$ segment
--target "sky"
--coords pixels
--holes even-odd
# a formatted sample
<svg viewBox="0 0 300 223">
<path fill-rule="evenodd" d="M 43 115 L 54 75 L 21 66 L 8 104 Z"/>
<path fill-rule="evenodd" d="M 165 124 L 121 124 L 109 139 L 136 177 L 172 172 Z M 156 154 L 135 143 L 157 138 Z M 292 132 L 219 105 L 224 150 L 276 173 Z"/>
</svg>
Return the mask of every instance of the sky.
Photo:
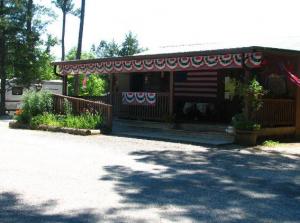
<svg viewBox="0 0 300 223">
<path fill-rule="evenodd" d="M 300 41 L 300 0 L 86 0 L 86 11 L 83 41 L 83 50 L 88 51 L 93 43 L 97 45 L 101 40 L 114 40 L 120 43 L 128 31 L 135 33 L 142 47 L 151 49 L 163 46 L 169 46 L 187 44 L 197 44 L 232 41 L 251 40 L 269 40 L 280 39 L 291 37 Z M 71 48 L 77 45 L 79 23 L 79 19 L 71 15 L 67 17 L 66 40 L 65 42 L 67 51 Z M 55 10 L 58 16 L 54 22 L 48 27 L 48 32 L 56 36 L 60 39 L 61 33 L 61 14 L 59 10 Z M 51 0 L 35 0 L 47 6 L 51 6 Z M 60 56 L 60 49 L 58 45 L 53 51 L 58 59 Z M 77 7 L 80 7 L 80 0 L 74 0 Z"/>
</svg>

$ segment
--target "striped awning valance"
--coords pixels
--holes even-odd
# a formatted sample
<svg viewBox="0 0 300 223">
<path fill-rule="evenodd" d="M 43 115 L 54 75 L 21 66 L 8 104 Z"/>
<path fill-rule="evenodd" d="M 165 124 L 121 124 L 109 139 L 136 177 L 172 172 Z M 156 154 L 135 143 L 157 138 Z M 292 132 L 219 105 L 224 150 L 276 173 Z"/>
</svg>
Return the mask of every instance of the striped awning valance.
<svg viewBox="0 0 300 223">
<path fill-rule="evenodd" d="M 145 72 L 170 71 L 197 70 L 214 70 L 228 68 L 242 68 L 242 54 L 227 54 L 225 55 L 195 56 L 173 57 L 151 59 L 144 59 L 120 60 L 112 60 L 100 62 L 88 63 L 82 63 L 67 64 L 59 65 L 59 69 L 61 74 L 67 75 L 82 74 L 101 74 L 122 73 Z M 258 52 L 254 53 L 245 53 L 245 64 L 249 67 L 255 68 L 256 67 L 260 67 L 262 63 L 262 53 Z"/>
</svg>

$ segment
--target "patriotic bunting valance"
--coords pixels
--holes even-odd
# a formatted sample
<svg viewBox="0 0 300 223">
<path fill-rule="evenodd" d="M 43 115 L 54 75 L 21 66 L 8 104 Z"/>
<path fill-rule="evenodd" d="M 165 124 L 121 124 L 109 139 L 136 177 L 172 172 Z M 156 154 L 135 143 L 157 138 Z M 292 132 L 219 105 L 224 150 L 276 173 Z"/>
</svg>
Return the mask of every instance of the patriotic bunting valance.
<svg viewBox="0 0 300 223">
<path fill-rule="evenodd" d="M 213 70 L 227 68 L 242 68 L 242 54 L 227 54 L 225 55 L 199 56 L 181 57 L 174 57 L 154 59 L 126 60 L 115 60 L 91 63 L 79 64 L 71 64 L 59 65 L 60 72 L 65 75 L 80 74 L 100 74 L 123 73 L 142 72 L 169 71 L 194 70 Z M 249 67 L 255 68 L 256 67 L 260 67 L 262 63 L 262 53 L 256 52 L 258 53 L 245 53 L 245 64 Z"/>
<path fill-rule="evenodd" d="M 154 106 L 156 103 L 156 93 L 144 92 L 122 92 L 122 104 L 127 105 L 150 105 Z"/>
</svg>

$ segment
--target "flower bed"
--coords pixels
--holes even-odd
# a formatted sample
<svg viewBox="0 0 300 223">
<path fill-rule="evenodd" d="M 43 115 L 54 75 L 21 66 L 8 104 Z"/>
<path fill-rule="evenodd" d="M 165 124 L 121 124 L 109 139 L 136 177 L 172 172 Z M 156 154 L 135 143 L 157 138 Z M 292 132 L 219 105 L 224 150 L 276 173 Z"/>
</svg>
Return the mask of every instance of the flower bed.
<svg viewBox="0 0 300 223">
<path fill-rule="evenodd" d="M 65 132 L 73 134 L 85 135 L 89 135 L 99 133 L 103 122 L 103 117 L 99 114 L 91 113 L 87 110 L 84 114 L 76 115 L 72 114 L 72 105 L 66 100 L 64 103 L 64 114 L 54 114 L 53 106 L 53 102 L 52 95 L 47 92 L 36 92 L 28 91 L 24 96 L 22 105 L 20 110 L 18 110 L 15 117 L 16 121 L 10 123 L 10 128 L 20 128 L 37 129 L 41 130 Z"/>
</svg>

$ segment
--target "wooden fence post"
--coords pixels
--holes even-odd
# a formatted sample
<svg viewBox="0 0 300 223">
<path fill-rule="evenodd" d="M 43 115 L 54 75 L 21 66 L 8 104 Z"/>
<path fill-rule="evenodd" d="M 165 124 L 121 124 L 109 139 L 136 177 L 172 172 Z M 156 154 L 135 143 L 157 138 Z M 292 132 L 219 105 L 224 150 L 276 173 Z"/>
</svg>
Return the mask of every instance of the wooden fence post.
<svg viewBox="0 0 300 223">
<path fill-rule="evenodd" d="M 173 91 L 174 85 L 174 74 L 172 70 L 170 73 L 169 88 L 169 115 L 171 116 L 173 115 L 174 103 L 174 89 Z"/>
<path fill-rule="evenodd" d="M 114 85 L 113 87 L 114 78 L 114 74 L 110 74 L 110 104 L 112 104 L 113 99 L 113 95 L 114 89 L 113 91 Z"/>
<path fill-rule="evenodd" d="M 110 132 L 111 130 L 112 132 L 112 107 L 110 104 L 107 108 L 107 126 Z"/>
<path fill-rule="evenodd" d="M 297 86 L 296 89 L 296 96 L 295 101 L 296 99 L 295 104 L 296 109 L 295 116 L 296 116 L 295 119 L 296 135 L 296 137 L 300 137 L 300 87 Z"/>
</svg>

